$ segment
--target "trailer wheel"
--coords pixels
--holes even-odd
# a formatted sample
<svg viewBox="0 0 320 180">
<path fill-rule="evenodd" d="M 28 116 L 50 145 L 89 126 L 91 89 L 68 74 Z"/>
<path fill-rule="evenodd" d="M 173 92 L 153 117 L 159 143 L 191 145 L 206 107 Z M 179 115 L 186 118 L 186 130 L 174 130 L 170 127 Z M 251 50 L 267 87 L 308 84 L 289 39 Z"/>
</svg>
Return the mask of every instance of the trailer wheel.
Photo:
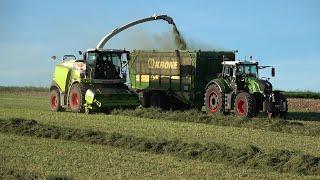
<svg viewBox="0 0 320 180">
<path fill-rule="evenodd" d="M 73 112 L 83 112 L 84 110 L 84 105 L 83 107 L 84 99 L 84 93 L 81 87 L 81 85 L 77 84 L 73 84 L 70 89 L 69 94 L 69 105 L 70 107 Z"/>
<path fill-rule="evenodd" d="M 150 94 L 146 92 L 139 92 L 140 102 L 142 106 L 148 108 L 146 107 L 150 107 Z"/>
<path fill-rule="evenodd" d="M 205 95 L 204 104 L 206 108 L 206 111 L 208 115 L 220 114 L 225 113 L 224 106 L 224 93 L 222 93 L 216 84 L 211 84 L 206 90 Z"/>
<path fill-rule="evenodd" d="M 55 88 L 51 90 L 50 93 L 50 104 L 51 110 L 57 112 L 62 110 L 62 107 L 60 101 L 60 94 L 58 89 Z"/>
<path fill-rule="evenodd" d="M 150 99 L 150 107 L 155 108 L 161 108 L 162 104 L 161 103 L 161 94 L 159 93 L 152 93 Z"/>
<path fill-rule="evenodd" d="M 256 103 L 254 97 L 250 94 L 246 92 L 242 92 L 244 93 L 239 93 L 236 97 L 234 107 L 235 114 L 238 116 L 245 117 L 251 117 L 249 118 L 256 116 L 257 112 L 257 108 Z"/>
</svg>

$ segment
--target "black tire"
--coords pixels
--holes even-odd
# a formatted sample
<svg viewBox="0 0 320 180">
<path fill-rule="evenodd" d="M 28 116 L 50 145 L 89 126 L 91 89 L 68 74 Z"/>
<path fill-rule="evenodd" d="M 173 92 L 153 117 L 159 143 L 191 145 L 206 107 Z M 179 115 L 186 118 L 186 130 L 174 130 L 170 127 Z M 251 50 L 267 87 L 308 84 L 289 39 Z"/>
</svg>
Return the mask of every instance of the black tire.
<svg viewBox="0 0 320 180">
<path fill-rule="evenodd" d="M 162 107 L 161 98 L 161 94 L 159 93 L 152 93 L 150 99 L 150 107 L 155 108 L 160 108 Z"/>
<path fill-rule="evenodd" d="M 236 115 L 242 117 L 248 117 L 250 118 L 256 116 L 258 111 L 257 110 L 256 102 L 253 95 L 250 94 L 246 92 L 242 92 L 244 93 L 239 93 L 236 97 L 234 105 L 234 110 Z"/>
<path fill-rule="evenodd" d="M 56 88 L 55 88 L 51 90 L 50 93 L 50 106 L 51 110 L 55 112 L 62 111 L 63 108 L 62 108 L 60 100 L 60 94 L 58 89 Z"/>
<path fill-rule="evenodd" d="M 150 94 L 146 92 L 140 92 L 139 95 L 140 98 L 141 96 L 140 101 L 141 105 L 146 108 L 149 107 L 150 107 Z"/>
<path fill-rule="evenodd" d="M 275 101 L 280 102 L 284 102 L 286 105 L 286 109 L 283 111 L 278 112 L 276 115 L 277 116 L 279 116 L 281 118 L 286 119 L 288 109 L 288 105 L 287 98 L 280 92 L 274 92 L 274 95 Z"/>
<path fill-rule="evenodd" d="M 224 99 L 224 93 L 220 91 L 219 87 L 215 84 L 211 84 L 206 90 L 205 94 L 204 103 L 205 108 L 208 115 L 223 114 L 225 114 L 226 113 L 224 108 L 225 104 Z"/>
<path fill-rule="evenodd" d="M 84 99 L 85 95 L 85 91 L 84 90 L 80 84 L 77 83 L 72 85 L 69 91 L 69 94 L 68 101 L 70 109 L 74 112 L 84 112 L 84 104 L 85 100 Z"/>
</svg>

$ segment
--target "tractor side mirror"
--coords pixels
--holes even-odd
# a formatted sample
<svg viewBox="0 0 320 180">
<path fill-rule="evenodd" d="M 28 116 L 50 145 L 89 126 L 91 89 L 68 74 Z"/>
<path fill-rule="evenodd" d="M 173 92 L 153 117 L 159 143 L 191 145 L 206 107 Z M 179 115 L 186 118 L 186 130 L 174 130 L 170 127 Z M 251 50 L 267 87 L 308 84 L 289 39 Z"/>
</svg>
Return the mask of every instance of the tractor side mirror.
<svg viewBox="0 0 320 180">
<path fill-rule="evenodd" d="M 275 77 L 275 68 L 273 66 L 271 69 L 271 73 L 272 77 Z"/>
<path fill-rule="evenodd" d="M 51 59 L 52 61 L 56 60 L 57 57 L 56 56 L 52 56 Z"/>
<path fill-rule="evenodd" d="M 129 62 L 131 58 L 130 54 L 127 54 L 127 59 Z"/>
</svg>

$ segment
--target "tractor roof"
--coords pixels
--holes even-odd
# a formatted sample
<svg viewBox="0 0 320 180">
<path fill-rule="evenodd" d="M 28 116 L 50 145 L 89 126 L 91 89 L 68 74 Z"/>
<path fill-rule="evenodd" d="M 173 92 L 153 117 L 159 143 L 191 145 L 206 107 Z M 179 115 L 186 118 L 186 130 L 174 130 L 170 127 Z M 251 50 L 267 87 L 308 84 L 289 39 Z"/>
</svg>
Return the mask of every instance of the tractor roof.
<svg viewBox="0 0 320 180">
<path fill-rule="evenodd" d="M 236 60 L 238 61 L 223 61 L 222 64 L 224 65 L 228 65 L 235 66 L 239 64 L 254 65 L 258 65 L 258 62 L 252 61 L 240 61 Z"/>
</svg>

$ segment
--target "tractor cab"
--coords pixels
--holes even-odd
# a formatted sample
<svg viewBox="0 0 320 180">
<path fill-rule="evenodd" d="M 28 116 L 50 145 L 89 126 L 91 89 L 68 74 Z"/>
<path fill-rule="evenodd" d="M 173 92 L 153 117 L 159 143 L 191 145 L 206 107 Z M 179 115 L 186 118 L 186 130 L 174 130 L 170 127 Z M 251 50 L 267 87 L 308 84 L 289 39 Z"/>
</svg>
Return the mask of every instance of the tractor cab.
<svg viewBox="0 0 320 180">
<path fill-rule="evenodd" d="M 267 67 L 271 67 L 271 66 L 259 66 L 258 62 L 252 61 L 224 61 L 223 63 L 222 61 L 223 67 L 223 71 L 222 76 L 226 79 L 230 81 L 230 86 L 231 84 L 232 88 L 237 90 L 238 91 L 248 91 L 251 93 L 259 92 L 260 93 L 270 94 L 272 90 L 272 85 L 269 81 L 268 82 L 269 78 L 261 79 L 259 77 L 259 69 L 263 69 Z M 275 69 L 272 67 L 271 72 L 271 76 L 274 77 L 275 75 Z"/>
<path fill-rule="evenodd" d="M 243 80 L 244 77 L 252 77 L 259 78 L 258 69 L 259 69 L 258 62 L 240 61 L 224 61 L 223 63 L 222 61 L 223 67 L 223 71 L 222 76 L 225 77 L 229 78 L 231 81 L 231 79 L 236 80 Z"/>
<path fill-rule="evenodd" d="M 223 77 L 232 78 L 236 80 L 242 80 L 246 77 L 250 77 L 259 78 L 259 69 L 263 69 L 272 66 L 259 66 L 258 62 L 252 61 L 224 61 L 222 62 L 223 66 L 223 71 L 222 75 Z M 276 68 L 272 67 L 271 72 L 271 76 L 274 77 L 275 75 L 275 69 Z"/>
</svg>

